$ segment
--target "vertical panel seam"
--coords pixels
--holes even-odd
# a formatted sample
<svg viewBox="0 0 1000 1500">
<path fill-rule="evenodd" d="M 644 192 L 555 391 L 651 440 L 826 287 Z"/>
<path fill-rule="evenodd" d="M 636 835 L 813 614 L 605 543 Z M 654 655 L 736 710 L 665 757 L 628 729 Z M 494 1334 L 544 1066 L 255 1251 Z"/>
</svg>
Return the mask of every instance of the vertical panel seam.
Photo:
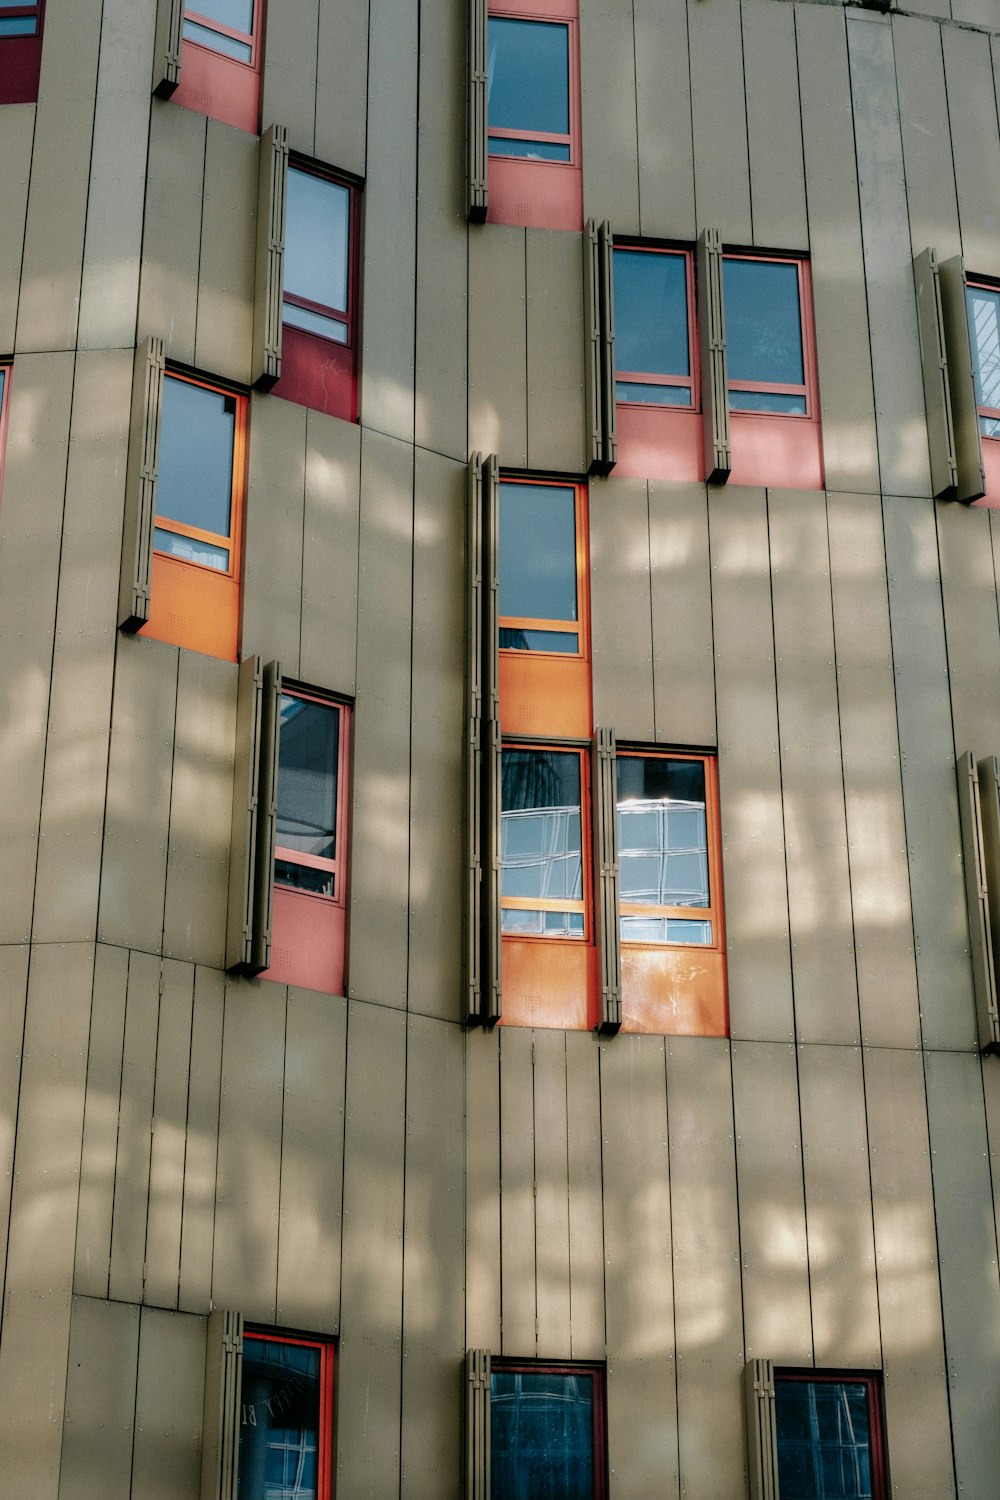
<svg viewBox="0 0 1000 1500">
<path fill-rule="evenodd" d="M 170 766 L 170 789 L 168 799 L 166 827 L 166 841 L 160 933 L 159 953 L 162 973 L 162 961 L 166 938 L 166 921 L 167 891 L 170 881 L 170 855 L 173 812 L 174 779 L 177 748 L 177 725 L 180 700 L 180 692 L 181 660 L 188 654 L 177 648 L 175 657 L 174 700 L 172 726 Z"/>
<path fill-rule="evenodd" d="M 14 306 L 14 318 L 11 339 L 11 354 L 18 346 L 18 318 L 20 310 L 21 291 L 23 283 L 24 252 L 26 241 L 28 207 L 34 162 L 34 153 L 37 135 L 37 102 L 34 106 L 32 118 L 31 147 L 28 154 L 27 175 L 24 199 L 24 211 L 21 236 L 20 251 L 18 262 L 21 273 L 18 277 Z"/>
<path fill-rule="evenodd" d="M 290 986 L 281 986 L 284 991 L 283 1025 L 281 1062 L 282 1066 L 281 1087 L 281 1109 L 277 1155 L 278 1165 L 275 1237 L 274 1292 L 274 1323 L 281 1323 L 278 1299 L 280 1280 L 281 1239 L 285 1120 L 287 1088 L 288 1012 L 289 1008 Z"/>
<path fill-rule="evenodd" d="M 668 1227 L 670 1250 L 671 1312 L 671 1326 L 677 1475 L 681 1496 L 686 1494 L 681 1451 L 680 1386 L 677 1340 L 677 1297 L 676 1250 L 674 1233 L 673 1174 L 670 1156 L 670 1143 L 671 1135 L 668 1072 L 669 1037 L 664 1036 L 661 1041 L 663 1068 L 665 1147 L 664 1155 L 667 1179 Z"/>
</svg>

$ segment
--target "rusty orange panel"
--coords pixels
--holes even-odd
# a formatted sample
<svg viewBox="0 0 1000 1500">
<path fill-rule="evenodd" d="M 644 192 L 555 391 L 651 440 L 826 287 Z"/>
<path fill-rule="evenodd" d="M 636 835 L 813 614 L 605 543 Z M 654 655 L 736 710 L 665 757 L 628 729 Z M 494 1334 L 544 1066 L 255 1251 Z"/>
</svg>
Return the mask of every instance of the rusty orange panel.
<svg viewBox="0 0 1000 1500">
<path fill-rule="evenodd" d="M 569 659 L 535 652 L 502 652 L 500 656 L 500 686 L 501 730 L 504 735 L 533 735 L 569 739 L 589 739 L 593 731 L 589 661 L 576 658 Z"/>
<path fill-rule="evenodd" d="M 728 1016 L 725 955 L 717 950 L 686 947 L 643 946 L 627 944 L 621 947 L 622 1031 L 677 1035 L 723 1036 L 728 1035 Z"/>
<path fill-rule="evenodd" d="M 565 1029 L 594 1029 L 598 1020 L 596 950 L 592 944 L 567 940 L 519 939 L 507 937 L 502 942 L 503 1011 L 501 1024 Z"/>
<path fill-rule="evenodd" d="M 158 553 L 153 556 L 149 620 L 140 635 L 229 661 L 237 660 L 239 626 L 239 582 L 233 577 Z"/>
</svg>

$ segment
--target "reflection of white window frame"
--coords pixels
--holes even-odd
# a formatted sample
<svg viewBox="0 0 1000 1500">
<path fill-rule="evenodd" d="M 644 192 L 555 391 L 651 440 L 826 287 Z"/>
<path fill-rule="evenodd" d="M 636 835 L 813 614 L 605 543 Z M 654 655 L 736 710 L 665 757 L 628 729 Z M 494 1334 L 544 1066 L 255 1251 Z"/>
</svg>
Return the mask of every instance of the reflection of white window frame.
<svg viewBox="0 0 1000 1500">
<path fill-rule="evenodd" d="M 561 807 L 510 810 L 501 814 L 501 847 L 503 872 L 539 868 L 541 872 L 541 893 L 536 897 L 501 896 L 501 908 L 521 913 L 523 923 L 533 914 L 537 919 L 537 932 L 533 934 L 522 925 L 508 935 L 580 938 L 584 937 L 585 907 L 583 888 L 582 809 L 574 804 Z M 509 854 L 510 831 L 515 822 L 529 819 L 541 820 L 544 847 L 526 854 Z M 551 894 L 554 888 L 561 891 L 573 887 L 565 872 L 570 862 L 576 862 L 575 884 L 581 894 L 577 898 Z M 579 833 L 579 843 L 575 850 L 569 848 L 571 821 L 575 819 Z M 565 920 L 555 928 L 546 921 L 546 916 L 561 914 Z M 581 918 L 581 932 L 572 932 L 570 920 L 575 914 Z"/>
<path fill-rule="evenodd" d="M 650 892 L 647 904 L 663 907 L 682 905 L 707 909 L 711 904 L 708 858 L 707 820 L 704 802 L 676 799 L 643 799 L 629 802 L 619 808 L 619 865 L 631 858 L 657 858 L 659 863 L 659 879 L 657 892 Z M 682 903 L 669 900 L 670 894 L 680 894 L 669 890 L 668 873 L 672 856 L 693 856 L 701 857 L 704 873 L 704 900 Z M 672 815 L 680 811 L 700 813 L 703 836 L 701 843 L 687 847 L 670 843 L 670 824 Z M 653 814 L 657 820 L 658 838 L 655 846 L 627 842 L 622 831 L 625 820 L 637 814 L 646 816 Z"/>
</svg>

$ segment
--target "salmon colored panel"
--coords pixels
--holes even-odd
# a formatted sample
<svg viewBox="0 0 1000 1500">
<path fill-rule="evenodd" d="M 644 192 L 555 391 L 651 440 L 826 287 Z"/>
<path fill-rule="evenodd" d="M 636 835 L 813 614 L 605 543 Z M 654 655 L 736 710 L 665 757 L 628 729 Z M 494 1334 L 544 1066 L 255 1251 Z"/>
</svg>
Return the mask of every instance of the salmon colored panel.
<svg viewBox="0 0 1000 1500">
<path fill-rule="evenodd" d="M 588 661 L 526 651 L 500 651 L 499 667 L 501 731 L 505 735 L 541 735 L 568 739 L 579 738 L 589 739 L 592 733 L 590 665 Z"/>
<path fill-rule="evenodd" d="M 527 227 L 581 231 L 583 226 L 582 169 L 571 163 L 540 161 L 490 155 L 488 162 L 488 203 L 487 222 Z"/>
<path fill-rule="evenodd" d="M 145 637 L 162 641 L 217 658 L 236 662 L 238 658 L 239 623 L 239 582 L 227 574 L 158 553 L 153 556 L 150 613 L 149 621 L 140 632 Z"/>
<path fill-rule="evenodd" d="M 520 939 L 505 936 L 502 942 L 502 982 L 503 1004 L 502 1024 L 559 1029 L 594 1029 L 597 1024 L 597 971 L 596 951 L 592 944 L 567 940 Z"/>
<path fill-rule="evenodd" d="M 276 884 L 273 892 L 271 966 L 259 977 L 339 996 L 344 993 L 345 908 L 328 899 Z"/>
<path fill-rule="evenodd" d="M 623 1031 L 675 1035 L 728 1036 L 728 1016 L 725 955 L 716 949 L 700 949 L 694 946 L 672 947 L 623 944 L 621 954 Z"/>
<path fill-rule="evenodd" d="M 357 414 L 356 383 L 354 350 L 350 347 L 285 324 L 282 331 L 282 376 L 272 389 L 273 395 L 348 421 L 355 421 Z"/>
<path fill-rule="evenodd" d="M 174 103 L 254 135 L 258 134 L 259 120 L 260 74 L 256 68 L 186 40 L 182 44 L 180 81 L 171 98 Z"/>
<path fill-rule="evenodd" d="M 730 426 L 732 465 L 729 484 L 794 489 L 822 489 L 824 484 L 820 423 L 808 418 L 771 414 L 730 411 Z"/>
<path fill-rule="evenodd" d="M 986 484 L 986 494 L 980 499 L 971 503 L 974 507 L 1000 509 L 1000 439 L 992 439 L 983 437 L 982 442 L 983 460 Z"/>
<path fill-rule="evenodd" d="M 617 404 L 617 423 L 618 460 L 614 472 L 616 476 L 679 481 L 700 481 L 704 479 L 704 458 L 701 413 L 696 411 L 668 407 Z"/>
</svg>

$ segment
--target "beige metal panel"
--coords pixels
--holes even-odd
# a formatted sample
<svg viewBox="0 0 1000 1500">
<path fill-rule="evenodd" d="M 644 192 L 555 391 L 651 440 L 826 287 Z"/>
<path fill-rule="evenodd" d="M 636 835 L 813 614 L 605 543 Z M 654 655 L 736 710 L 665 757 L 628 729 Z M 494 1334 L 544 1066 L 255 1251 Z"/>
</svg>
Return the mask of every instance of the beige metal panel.
<svg viewBox="0 0 1000 1500">
<path fill-rule="evenodd" d="M 252 231 L 257 205 L 259 148 L 256 138 L 211 119 L 207 125 L 203 216 L 194 363 L 201 369 L 246 385 L 251 379 L 255 277 L 255 237 Z"/>
<path fill-rule="evenodd" d="M 584 357 L 584 321 L 580 273 L 581 247 L 579 236 L 561 231 L 526 230 L 527 391 L 528 465 L 531 469 L 581 473 L 589 466 L 585 440 Z"/>
<path fill-rule="evenodd" d="M 468 234 L 462 209 L 464 192 L 463 151 L 465 132 L 465 30 L 462 6 L 447 0 L 423 0 L 420 9 L 420 128 L 418 139 L 417 261 L 414 440 L 420 445 L 463 461 L 467 456 L 467 380 L 468 332 L 465 318 L 468 276 Z"/>
<path fill-rule="evenodd" d="M 500 1031 L 500 1139 L 501 1287 L 502 1333 L 500 1352 L 509 1357 L 523 1358 L 535 1355 L 538 1326 L 536 1310 L 536 1257 L 533 1064 L 534 1060 L 533 1032 L 517 1026 Z"/>
<path fill-rule="evenodd" d="M 797 1068 L 794 1048 L 791 1043 L 732 1042 L 732 1063 L 744 1325 L 747 1358 L 764 1358 L 767 1350 L 779 1364 L 810 1365 L 813 1358 Z"/>
<path fill-rule="evenodd" d="M 32 918 L 43 769 L 39 746 L 44 743 L 50 680 L 74 361 L 72 354 L 21 356 L 10 387 L 3 502 L 0 512 L 0 638 L 5 642 L 0 669 L 0 699 L 5 705 L 5 732 L 0 743 L 0 784 L 4 789 L 4 812 L 0 851 L 4 877 L 0 884 L 0 942 L 27 942 Z"/>
<path fill-rule="evenodd" d="M 0 1248 L 0 1287 L 3 1280 L 13 1178 L 13 1166 L 24 1027 L 29 953 L 27 945 L 0 946 L 0 1032 L 7 1042 L 0 1056 Z"/>
<path fill-rule="evenodd" d="M 356 0 L 349 7 L 320 4 L 317 46 L 315 117 L 315 154 L 317 159 L 363 177 L 365 172 L 367 107 L 369 0 Z"/>
<path fill-rule="evenodd" d="M 891 22 L 912 250 L 916 254 L 931 244 L 942 259 L 961 251 L 955 181 L 943 60 L 940 45 L 940 31 L 936 24 L 907 15 L 893 15 Z M 931 10 L 930 2 L 920 8 Z M 947 9 L 948 0 L 939 1 Z"/>
<path fill-rule="evenodd" d="M 282 332 L 285 242 L 289 163 L 288 133 L 285 126 L 272 124 L 260 138 L 255 152 L 256 222 L 253 287 L 252 343 L 249 380 L 257 389 L 270 390 L 281 375 L 283 338 Z"/>
<path fill-rule="evenodd" d="M 464 590 L 462 577 L 467 466 L 418 449 L 415 456 L 414 510 L 412 759 L 410 768 L 409 917 L 408 1008 L 452 1021 L 460 1018 L 462 948 L 455 938 L 461 929 L 464 894 L 462 839 L 463 816 Z"/>
<path fill-rule="evenodd" d="M 796 11 L 800 96 L 809 102 L 802 119 L 820 399 L 826 479 L 831 488 L 876 494 L 879 488 L 874 399 L 870 360 L 867 353 L 869 338 L 851 96 L 844 13 L 839 6 L 803 5 Z"/>
<path fill-rule="evenodd" d="M 26 214 L 36 107 L 31 104 L 4 106 L 4 150 L 0 159 L 0 199 L 6 207 L 0 224 L 0 349 L 13 350 L 20 288 Z"/>
<path fill-rule="evenodd" d="M 473 1030 L 466 1035 L 466 1095 L 468 1102 L 466 1130 L 466 1342 L 499 1351 L 501 1314 L 500 1111 L 500 1043 L 503 1030 Z"/>
<path fill-rule="evenodd" d="M 533 1032 L 534 1072 L 534 1142 L 536 1353 L 540 1358 L 565 1359 L 572 1357 L 571 1318 L 571 1272 L 569 1222 L 568 1132 L 566 1033 L 540 1029 Z M 501 1052 L 507 1052 L 505 1036 Z"/>
<path fill-rule="evenodd" d="M 4 1300 L 3 1344 L 0 1348 L 0 1401 L 4 1415 L 3 1461 L 5 1489 L 20 1500 L 49 1500 L 57 1493 L 64 1418 L 76 1220 L 93 972 L 93 946 L 84 944 L 40 945 L 32 953 L 24 1038 Z"/>
<path fill-rule="evenodd" d="M 143 1302 L 170 1309 L 177 1306 L 182 1235 L 182 1213 L 185 1166 L 187 1109 L 192 1040 L 192 1022 L 195 972 L 193 964 L 167 959 L 163 963 L 159 1028 L 157 1036 L 144 1268 Z"/>
<path fill-rule="evenodd" d="M 782 0 L 751 0 L 742 7 L 743 57 L 750 174 L 750 190 L 754 244 L 765 248 L 808 249 L 808 239 L 800 108 L 798 88 L 794 9 Z"/>
<path fill-rule="evenodd" d="M 977 758 L 984 753 L 1000 753 L 1000 627 L 997 614 L 997 593 L 989 511 L 942 504 L 935 506 L 954 736 L 956 754 L 972 751 Z"/>
<path fill-rule="evenodd" d="M 646 482 L 637 479 L 592 479 L 589 490 L 593 715 L 595 722 L 615 729 L 620 740 L 652 741 L 654 734 L 653 674 L 650 599 L 649 519 Z"/>
<path fill-rule="evenodd" d="M 956 189 L 964 259 L 971 275 L 996 276 L 1000 271 L 1000 254 L 997 247 L 996 225 L 1000 219 L 1000 146 L 991 54 L 980 35 L 947 25 L 941 33 Z"/>
<path fill-rule="evenodd" d="M 282 1128 L 277 1283 L 277 1321 L 280 1326 L 306 1328 L 316 1333 L 337 1334 L 339 1327 L 340 1262 L 347 1021 L 347 1001 L 311 991 L 289 988 L 285 1045 L 285 1084 Z"/>
<path fill-rule="evenodd" d="M 407 1017 L 389 1008 L 355 1001 L 349 1004 L 348 1041 L 351 1064 L 348 1080 L 345 1135 L 343 1268 L 341 1281 L 342 1331 L 339 1348 L 338 1457 L 337 1495 L 341 1497 L 390 1495 L 398 1492 L 400 1456 L 396 1434 L 400 1432 L 405 1123 L 404 1117 Z M 452 1452 L 458 1470 L 458 1442 Z"/>
<path fill-rule="evenodd" d="M 290 148 L 307 156 L 316 155 L 315 122 L 317 103 L 317 81 L 319 14 L 323 8 L 319 0 L 303 0 L 291 11 L 285 8 L 267 19 L 262 84 L 261 127 L 265 130 L 278 120 L 288 127 Z M 354 68 L 360 65 L 356 55 L 351 61 Z M 338 164 L 335 156 L 330 159 L 331 166 Z"/>
<path fill-rule="evenodd" d="M 139 1307 L 78 1296 L 72 1302 L 65 1415 L 58 1500 L 130 1500 L 140 1314 Z"/>
<path fill-rule="evenodd" d="M 197 966 L 195 976 L 186 1130 L 178 1307 L 183 1311 L 207 1313 L 211 1306 L 212 1273 L 225 988 L 225 976 L 215 969 Z"/>
<path fill-rule="evenodd" d="M 993 1215 L 982 1210 L 992 1197 L 982 1079 L 984 1068 L 994 1066 L 991 1058 L 982 1063 L 974 1056 L 934 1051 L 925 1053 L 925 1074 L 945 1344 L 957 1493 L 973 1500 L 991 1500 L 1000 1468 L 1000 1435 L 994 1418 L 1000 1398 L 1000 1368 L 995 1354 L 1000 1343 L 1000 1288 L 998 1284 L 996 1228 Z"/>
<path fill-rule="evenodd" d="M 125 1010 L 129 960 L 127 950 L 98 945 L 95 954 L 92 1013 L 87 1070 L 87 1092 L 81 1153 L 80 1190 L 77 1220 L 74 1290 L 89 1296 L 104 1297 L 108 1294 L 125 1023 Z"/>
<path fill-rule="evenodd" d="M 134 950 L 129 956 L 129 964 L 123 1040 L 110 1261 L 109 1295 L 115 1300 L 138 1302 L 142 1299 L 149 1190 L 155 1078 L 160 1001 L 161 963 L 156 956 Z"/>
<path fill-rule="evenodd" d="M 840 730 L 847 826 L 852 908 L 862 1039 L 867 1045 L 915 1047 L 919 1039 L 919 1017 L 894 688 L 882 514 L 867 496 L 830 494 L 827 503 Z"/>
<path fill-rule="evenodd" d="M 998 1180 L 998 1168 L 1000 1168 L 1000 1072 L 992 1060 L 984 1063 L 981 1071 L 986 1117 L 991 1177 L 993 1185 L 993 1211 L 996 1230 L 1000 1239 L 1000 1199 L 995 1186 Z"/>
<path fill-rule="evenodd" d="M 622 1034 L 599 1044 L 603 1154 L 609 1465 L 619 1495 L 675 1495 L 679 1494 L 676 1372 L 664 1043 L 661 1037 Z"/>
<path fill-rule="evenodd" d="M 572 1358 L 577 1359 L 603 1359 L 606 1353 L 600 1073 L 600 1051 L 593 1037 L 580 1031 L 566 1032 L 567 1158 L 569 1205 L 570 1292 Z"/>
<path fill-rule="evenodd" d="M 361 419 L 364 425 L 412 442 L 414 434 L 414 343 L 416 308 L 416 178 L 418 39 L 419 0 L 369 0 L 370 32 L 368 87 L 367 179 L 364 197 L 364 290 L 361 313 L 362 368 L 360 386 Z"/>
<path fill-rule="evenodd" d="M 65 350 L 76 344 L 94 121 L 94 101 L 101 27 L 102 0 L 83 0 L 68 8 L 53 7 L 46 17 L 26 223 L 16 345 L 18 351 Z"/>
<path fill-rule="evenodd" d="M 783 815 L 778 753 L 778 730 L 766 503 L 762 490 L 709 491 L 709 526 L 712 566 L 712 593 L 730 1020 L 731 1035 L 748 1039 L 786 1041 L 792 1040 L 792 1002 Z"/>
<path fill-rule="evenodd" d="M 154 335 L 164 338 L 168 358 L 183 363 L 194 364 L 202 222 L 207 121 L 203 116 L 154 99 L 151 112 L 138 324 L 138 338 Z"/>
<path fill-rule="evenodd" d="M 742 1491 L 745 1457 L 743 1426 L 733 1418 L 738 1409 L 744 1362 L 732 1077 L 729 1042 L 719 1039 L 674 1036 L 667 1041 L 667 1079 L 679 1445 L 682 1492 L 737 1495 Z M 713 1310 L 710 1325 L 705 1318 L 706 1304 Z"/>
<path fill-rule="evenodd" d="M 952 1493 L 953 1475 L 933 1200 L 922 1061 L 917 1052 L 876 1048 L 865 1050 L 864 1061 L 887 1431 L 893 1482 L 899 1493 L 925 1500 Z"/>
<path fill-rule="evenodd" d="M 357 641 L 358 533 L 359 529 L 361 428 L 312 410 L 307 415 L 303 527 L 301 640 L 299 669 L 302 681 L 319 684 L 348 696 L 354 696 Z"/>
<path fill-rule="evenodd" d="M 958 477 L 943 303 L 938 262 L 934 250 L 928 247 L 914 257 L 913 263 L 928 439 L 932 493 L 935 497 L 952 498 L 957 491 Z"/>
<path fill-rule="evenodd" d="M 354 726 L 349 919 L 350 946 L 348 971 L 350 994 L 396 1006 L 405 1006 L 407 974 L 411 658 L 412 606 L 413 449 L 391 438 L 365 431 L 362 438 L 357 704 Z"/>
<path fill-rule="evenodd" d="M 527 341 L 525 315 L 526 293 L 526 230 L 510 226 L 492 225 L 485 229 L 469 231 L 469 363 L 468 368 L 469 448 L 497 454 L 504 468 L 527 467 L 527 415 L 526 392 Z"/>
<path fill-rule="evenodd" d="M 464 1346 L 464 1306 L 458 1290 L 463 1284 L 465 1241 L 464 1171 L 465 1153 L 463 1122 L 465 1107 L 464 1035 L 460 1026 L 412 1015 L 407 1020 L 407 1128 L 403 1288 L 401 1464 L 401 1500 L 460 1500 L 461 1469 L 456 1460 L 456 1435 L 461 1431 L 463 1395 L 459 1374 Z"/>
<path fill-rule="evenodd" d="M 679 745 L 713 746 L 716 741 L 716 716 L 710 563 L 706 490 L 702 484 L 670 484 L 652 480 L 649 486 L 650 565 L 651 575 L 655 735 L 657 742 Z"/>
<path fill-rule="evenodd" d="M 638 132 L 639 202 L 638 227 L 643 235 L 695 240 L 698 229 L 695 213 L 687 7 L 683 0 L 633 0 L 634 54 Z M 634 218 L 622 227 L 632 228 Z"/>
<path fill-rule="evenodd" d="M 611 218 L 625 227 L 639 227 L 637 134 L 635 84 L 635 49 L 631 23 L 631 8 L 625 10 L 613 0 L 596 0 L 579 8 L 581 129 L 585 217 Z"/>
<path fill-rule="evenodd" d="M 267 982 L 231 978 L 227 981 L 224 1020 L 212 1288 L 212 1302 L 217 1307 L 242 1309 L 248 1319 L 270 1324 L 275 1322 L 286 1007 L 286 988 Z"/>
<path fill-rule="evenodd" d="M 930 476 L 925 442 L 925 409 L 916 315 L 910 277 L 909 224 L 891 31 L 888 22 L 860 9 L 849 15 L 847 30 L 853 104 L 864 267 L 868 298 L 872 369 L 881 485 L 895 494 L 930 494 Z"/>
<path fill-rule="evenodd" d="M 839 718 L 825 498 L 822 492 L 770 491 L 768 503 L 782 795 L 784 819 L 796 1034 L 799 1041 L 856 1042 L 860 1034 Z"/>
<path fill-rule="evenodd" d="M 963 884 L 951 714 L 934 504 L 884 496 L 883 517 L 902 783 L 922 1036 L 925 1046 L 974 1048 L 976 1033 Z"/>
<path fill-rule="evenodd" d="M 241 650 L 243 657 L 258 651 L 264 660 L 280 659 L 286 675 L 295 678 L 299 674 L 300 607 L 303 567 L 303 532 L 307 414 L 303 407 L 280 398 L 254 394 L 251 407 L 245 538 Z"/>
<path fill-rule="evenodd" d="M 162 643 L 119 637 L 112 713 L 109 776 L 98 922 L 99 941 L 159 953 L 162 942 L 175 709 L 179 650 Z"/>
<path fill-rule="evenodd" d="M 229 854 L 232 820 L 233 751 L 236 721 L 237 670 L 232 664 L 191 652 L 180 652 L 163 934 L 164 955 L 223 968 L 225 963 Z"/>
<path fill-rule="evenodd" d="M 151 1500 L 193 1500 L 199 1492 L 201 1465 L 200 1457 L 205 1363 L 205 1320 L 150 1308 L 141 1309 L 132 1480 L 132 1495 Z"/>
<path fill-rule="evenodd" d="M 817 1366 L 870 1368 L 882 1366 L 879 1328 L 873 1221 L 862 1056 L 858 1047 L 807 1045 L 798 1048 L 803 1155 L 814 1352 Z"/>
<path fill-rule="evenodd" d="M 132 350 L 78 355 L 75 379 L 47 732 L 33 926 L 34 941 L 87 940 L 95 935 L 107 776 L 118 596 L 121 508 L 127 438 L 126 422 L 132 377 Z"/>
<path fill-rule="evenodd" d="M 698 226 L 717 225 L 725 243 L 746 245 L 752 242 L 749 163 L 745 100 L 741 17 L 737 8 L 714 6 L 689 7 L 688 18 L 696 215 Z"/>
<path fill-rule="evenodd" d="M 80 300 L 79 345 L 85 348 L 116 348 L 134 343 L 137 310 L 150 110 L 150 93 L 147 69 L 155 19 L 150 7 L 136 6 L 129 0 L 107 0 L 102 10 L 101 39 Z"/>
</svg>

